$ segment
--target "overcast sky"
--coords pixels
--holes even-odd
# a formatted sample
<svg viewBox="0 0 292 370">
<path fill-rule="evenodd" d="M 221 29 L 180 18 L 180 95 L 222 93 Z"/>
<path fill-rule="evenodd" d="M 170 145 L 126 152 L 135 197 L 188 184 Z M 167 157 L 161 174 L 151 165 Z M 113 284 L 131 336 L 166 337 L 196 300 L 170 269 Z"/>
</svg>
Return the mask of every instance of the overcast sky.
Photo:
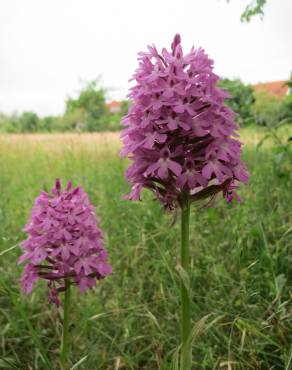
<svg viewBox="0 0 292 370">
<path fill-rule="evenodd" d="M 169 47 L 175 33 L 180 33 L 185 51 L 193 45 L 202 46 L 215 61 L 215 72 L 221 76 L 241 78 L 245 82 L 251 83 L 287 79 L 292 69 L 292 0 L 268 0 L 264 20 L 254 19 L 248 24 L 239 22 L 240 15 L 249 0 L 231 0 L 228 5 L 225 0 L 67 0 L 0 0 L 0 111 L 6 112 L 32 110 L 41 115 L 58 114 L 63 113 L 66 96 L 74 94 L 80 87 L 80 80 L 91 80 L 102 74 L 103 86 L 109 88 L 108 100 L 125 98 L 129 85 L 128 80 L 136 67 L 136 53 L 146 49 L 147 44 L 154 43 L 160 48 L 165 46 Z"/>
</svg>

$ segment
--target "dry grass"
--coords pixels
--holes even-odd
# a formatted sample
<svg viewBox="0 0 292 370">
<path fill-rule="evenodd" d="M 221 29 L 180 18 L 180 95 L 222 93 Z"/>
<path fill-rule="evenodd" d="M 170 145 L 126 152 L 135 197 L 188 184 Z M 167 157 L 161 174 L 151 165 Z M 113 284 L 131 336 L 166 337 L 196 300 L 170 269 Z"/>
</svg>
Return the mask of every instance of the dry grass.
<svg viewBox="0 0 292 370">
<path fill-rule="evenodd" d="M 119 148 L 121 144 L 118 132 L 104 132 L 100 133 L 57 133 L 49 134 L 51 133 L 37 134 L 6 134 L 0 135 L 0 145 L 10 145 L 17 150 L 24 150 L 29 147 L 31 150 L 42 149 L 57 151 L 71 150 L 76 151 L 81 150 L 79 149 L 100 152 L 112 152 Z"/>
<path fill-rule="evenodd" d="M 116 153 L 121 146 L 120 133 L 118 132 L 102 132 L 98 133 L 64 133 L 12 134 L 0 134 L 0 145 L 11 145 L 15 149 L 19 149 L 21 150 L 29 148 L 33 150 L 37 149 L 41 149 L 57 151 L 71 150 L 75 151 L 81 150 L 79 149 L 98 152 L 107 152 Z M 267 133 L 267 132 L 264 128 L 260 130 L 255 127 L 249 127 L 240 129 L 240 138 L 244 145 L 248 146 L 250 149 L 255 148 Z M 282 128 L 279 135 L 287 137 L 292 135 L 292 130 L 291 126 L 292 125 Z M 266 140 L 265 146 L 272 146 L 272 140 Z"/>
</svg>

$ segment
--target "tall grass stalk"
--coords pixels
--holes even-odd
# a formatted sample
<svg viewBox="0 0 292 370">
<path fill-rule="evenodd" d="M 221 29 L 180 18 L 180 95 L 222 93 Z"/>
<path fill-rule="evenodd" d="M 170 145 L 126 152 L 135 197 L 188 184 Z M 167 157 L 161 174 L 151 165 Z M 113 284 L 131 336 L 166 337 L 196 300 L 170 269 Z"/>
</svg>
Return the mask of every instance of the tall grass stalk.
<svg viewBox="0 0 292 370">
<path fill-rule="evenodd" d="M 53 370 L 53 367 L 51 362 L 48 357 L 44 346 L 41 340 L 30 319 L 28 314 L 23 306 L 22 302 L 19 299 L 14 290 L 10 288 L 10 286 L 3 281 L 1 283 L 8 294 L 16 310 L 20 315 L 28 330 L 35 345 L 38 350 L 43 361 L 46 365 L 47 370 Z"/>
<path fill-rule="evenodd" d="M 181 370 L 190 370 L 192 362 L 192 351 L 191 346 L 189 340 L 191 329 L 191 310 L 190 291 L 182 279 L 181 284 L 181 338 L 182 342 L 181 357 Z M 181 216 L 181 264 L 184 271 L 189 275 L 190 269 L 189 235 L 190 211 L 190 201 L 187 195 L 183 199 L 182 211 Z"/>
<path fill-rule="evenodd" d="M 65 292 L 64 305 L 63 326 L 63 334 L 61 346 L 61 368 L 62 370 L 66 370 L 68 369 L 68 365 L 69 345 L 70 347 L 69 340 L 69 317 L 70 309 L 71 297 L 70 284 L 66 279 L 65 284 L 65 288 L 66 288 Z"/>
</svg>

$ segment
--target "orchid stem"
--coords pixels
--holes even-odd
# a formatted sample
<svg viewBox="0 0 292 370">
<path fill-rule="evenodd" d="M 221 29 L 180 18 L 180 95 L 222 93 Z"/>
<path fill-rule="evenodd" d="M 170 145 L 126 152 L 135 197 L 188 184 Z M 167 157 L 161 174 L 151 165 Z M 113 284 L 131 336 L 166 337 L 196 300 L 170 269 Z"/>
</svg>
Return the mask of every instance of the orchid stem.
<svg viewBox="0 0 292 370">
<path fill-rule="evenodd" d="M 190 293 L 187 288 L 183 281 L 181 283 L 181 339 L 182 343 L 181 352 L 181 360 L 180 362 L 181 370 L 190 370 L 192 365 L 192 350 L 190 342 L 191 322 L 191 308 Z M 190 263 L 189 240 L 189 234 L 190 212 L 190 201 L 188 195 L 186 195 L 183 200 L 182 208 L 181 221 L 181 266 L 189 276 L 190 270 Z"/>
<path fill-rule="evenodd" d="M 71 296 L 70 285 L 69 281 L 65 278 L 65 296 L 64 301 L 63 322 L 63 334 L 61 346 L 61 369 L 63 370 L 67 370 L 68 368 L 68 363 L 69 341 L 69 320 L 70 302 Z"/>
</svg>

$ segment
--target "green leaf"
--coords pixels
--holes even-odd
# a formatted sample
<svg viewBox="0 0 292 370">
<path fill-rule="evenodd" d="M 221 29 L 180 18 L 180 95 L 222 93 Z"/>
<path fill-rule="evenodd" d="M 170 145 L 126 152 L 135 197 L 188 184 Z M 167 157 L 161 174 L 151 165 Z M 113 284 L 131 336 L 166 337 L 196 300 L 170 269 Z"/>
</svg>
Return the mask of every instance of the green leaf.
<svg viewBox="0 0 292 370">
<path fill-rule="evenodd" d="M 275 280 L 277 287 L 278 294 L 281 293 L 287 281 L 287 279 L 284 274 L 279 274 L 275 279 Z"/>
<path fill-rule="evenodd" d="M 209 323 L 207 324 L 208 319 L 213 315 L 212 313 L 208 314 L 203 317 L 197 322 L 195 324 L 191 332 L 188 341 L 188 345 L 190 349 L 201 334 L 205 334 L 214 324 L 224 317 L 224 315 L 220 315 L 218 316 Z"/>
<path fill-rule="evenodd" d="M 87 359 L 88 355 L 87 355 L 83 357 L 76 363 L 70 368 L 70 370 L 74 370 L 75 369 L 80 365 Z"/>
<path fill-rule="evenodd" d="M 20 364 L 12 358 L 8 357 L 2 357 L 0 360 L 0 369 L 3 369 L 8 370 L 13 369 L 20 370 L 22 368 Z"/>
</svg>

